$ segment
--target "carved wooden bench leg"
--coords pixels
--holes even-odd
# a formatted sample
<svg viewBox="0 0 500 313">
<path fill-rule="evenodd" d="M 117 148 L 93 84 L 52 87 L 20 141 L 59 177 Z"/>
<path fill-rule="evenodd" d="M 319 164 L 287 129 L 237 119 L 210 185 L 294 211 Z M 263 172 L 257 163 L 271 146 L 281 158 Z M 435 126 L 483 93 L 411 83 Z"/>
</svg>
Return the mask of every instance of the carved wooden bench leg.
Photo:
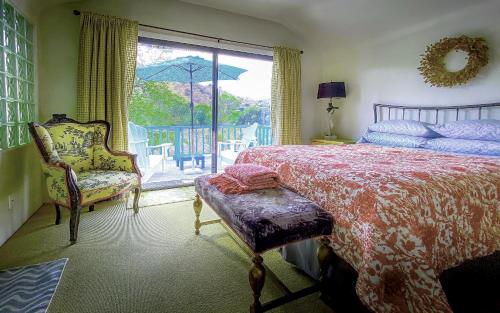
<svg viewBox="0 0 500 313">
<path fill-rule="evenodd" d="M 263 288 L 265 280 L 265 273 L 266 275 L 265 269 L 263 265 L 263 258 L 259 255 L 255 255 L 253 258 L 253 264 L 249 272 L 249 279 L 250 285 L 253 291 L 253 295 L 254 301 L 250 308 L 250 313 L 258 313 L 262 311 L 262 305 L 260 301 L 261 292 Z"/>
<path fill-rule="evenodd" d="M 58 225 L 60 224 L 61 217 L 60 206 L 57 204 L 55 204 L 56 216 L 55 224 Z"/>
<path fill-rule="evenodd" d="M 78 206 L 71 208 L 70 227 L 70 238 L 71 244 L 72 244 L 76 243 L 78 234 L 78 230 L 80 218 L 80 208 L 81 207 Z"/>
<path fill-rule="evenodd" d="M 135 188 L 134 193 L 135 193 L 134 196 L 133 207 L 134 213 L 138 213 L 139 211 L 139 201 L 141 192 L 141 188 L 137 187 L 139 188 Z"/>
<path fill-rule="evenodd" d="M 260 313 L 269 311 L 282 305 L 312 294 L 318 292 L 321 284 L 315 284 L 297 291 L 293 292 L 268 268 L 264 265 L 261 253 L 265 251 L 290 244 L 289 237 L 303 240 L 323 237 L 321 247 L 317 250 L 323 272 L 322 278 L 325 279 L 329 263 L 336 259 L 329 244 L 329 239 L 332 232 L 332 219 L 330 215 L 317 205 L 285 188 L 276 189 L 276 194 L 267 196 L 269 201 L 265 203 L 268 208 L 262 209 L 260 203 L 255 203 L 253 196 L 242 195 L 238 197 L 227 197 L 208 183 L 210 176 L 200 176 L 195 179 L 195 189 L 197 194 L 193 203 L 195 218 L 194 225 L 196 234 L 200 234 L 200 227 L 221 222 L 229 232 L 241 240 L 236 240 L 252 258 L 252 265 L 248 275 L 251 288 L 253 292 L 253 300 L 248 310 L 253 313 Z M 283 289 L 284 295 L 266 303 L 261 303 L 261 295 L 267 275 Z M 280 225 L 282 221 L 281 215 L 277 221 L 275 212 L 281 212 L 286 209 L 290 210 L 291 216 L 288 224 L 282 235 L 278 238 L 279 233 L 270 230 L 264 234 L 259 232 L 259 241 L 255 236 L 260 229 L 270 224 Z M 202 199 L 221 219 L 200 222 L 200 215 L 202 208 Z M 232 214 L 241 215 L 245 214 L 250 210 L 256 212 L 255 219 L 230 219 L 224 223 L 222 217 Z M 304 234 L 302 223 L 296 223 L 298 209 L 300 209 L 300 215 L 310 220 L 308 234 Z M 309 216 L 317 216 L 311 221 Z"/>
<path fill-rule="evenodd" d="M 195 228 L 195 234 L 198 235 L 200 234 L 201 223 L 200 220 L 200 216 L 202 209 L 202 202 L 199 195 L 197 193 L 196 195 L 193 203 L 193 207 L 195 214 L 195 220 L 194 224 Z"/>
<path fill-rule="evenodd" d="M 334 259 L 335 255 L 330 245 L 330 240 L 327 236 L 323 236 L 320 240 L 321 245 L 319 246 L 317 254 L 321 272 L 320 279 L 320 287 L 322 291 L 324 290 L 327 277 L 327 272 Z"/>
</svg>

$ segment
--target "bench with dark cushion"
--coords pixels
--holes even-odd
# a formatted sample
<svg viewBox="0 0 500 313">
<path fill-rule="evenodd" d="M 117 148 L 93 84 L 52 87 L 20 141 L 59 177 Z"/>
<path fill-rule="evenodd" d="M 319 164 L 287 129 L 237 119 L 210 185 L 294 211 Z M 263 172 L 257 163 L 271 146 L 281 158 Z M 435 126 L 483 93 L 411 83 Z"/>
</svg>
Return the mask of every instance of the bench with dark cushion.
<svg viewBox="0 0 500 313">
<path fill-rule="evenodd" d="M 252 251 L 254 264 L 250 272 L 250 283 L 254 293 L 254 302 L 251 307 L 251 312 L 262 312 L 318 290 L 310 288 L 301 293 L 290 293 L 265 305 L 261 304 L 259 300 L 265 277 L 265 270 L 262 263 L 261 253 L 271 249 L 281 247 L 290 243 L 322 236 L 322 245 L 318 252 L 319 261 L 324 269 L 333 257 L 333 252 L 329 246 L 328 236 L 332 233 L 332 218 L 330 214 L 314 203 L 290 190 L 280 187 L 273 189 L 266 189 L 240 195 L 225 195 L 207 181 L 212 175 L 205 175 L 195 179 L 196 198 L 193 205 L 196 217 L 195 224 L 195 233 L 199 234 L 201 226 L 214 223 L 218 221 L 209 221 L 201 222 L 199 218 L 202 206 L 200 197 L 217 213 L 226 226 L 232 230 L 248 247 Z"/>
</svg>

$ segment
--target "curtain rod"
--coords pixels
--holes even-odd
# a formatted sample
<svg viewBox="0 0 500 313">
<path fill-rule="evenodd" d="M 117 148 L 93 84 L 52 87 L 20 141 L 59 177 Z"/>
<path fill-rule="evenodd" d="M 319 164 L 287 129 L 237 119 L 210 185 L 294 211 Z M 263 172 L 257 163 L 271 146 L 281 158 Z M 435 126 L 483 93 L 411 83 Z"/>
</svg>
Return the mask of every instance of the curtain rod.
<svg viewBox="0 0 500 313">
<path fill-rule="evenodd" d="M 264 48 L 273 49 L 273 47 L 265 45 L 258 44 L 228 39 L 212 36 L 189 32 L 173 29 L 144 24 L 139 23 L 140 26 L 156 29 L 168 31 L 173 32 L 200 37 L 205 38 L 221 41 L 232 43 L 236 43 L 246 45 L 260 47 Z M 73 14 L 78 16 L 82 13 L 81 12 L 77 10 L 73 10 Z M 300 53 L 303 54 L 303 52 L 301 49 Z"/>
</svg>

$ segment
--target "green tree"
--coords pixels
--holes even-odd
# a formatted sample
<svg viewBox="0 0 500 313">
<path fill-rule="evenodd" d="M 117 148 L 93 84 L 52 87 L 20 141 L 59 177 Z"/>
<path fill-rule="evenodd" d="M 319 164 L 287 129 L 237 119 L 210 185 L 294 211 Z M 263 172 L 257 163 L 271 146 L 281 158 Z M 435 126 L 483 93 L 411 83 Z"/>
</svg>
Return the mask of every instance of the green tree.
<svg viewBox="0 0 500 313">
<path fill-rule="evenodd" d="M 166 87 L 166 83 L 160 82 L 141 82 L 134 90 L 131 101 L 129 105 L 129 120 L 139 125 L 147 126 L 170 125 L 186 125 L 190 123 L 190 112 L 188 102 L 182 97 L 174 93 Z"/>
<path fill-rule="evenodd" d="M 242 102 L 241 98 L 235 96 L 227 92 L 220 90 L 218 98 L 218 119 L 220 123 L 229 124 L 237 124 L 239 117 L 239 113 Z"/>
<path fill-rule="evenodd" d="M 129 120 L 139 125 L 146 126 L 164 126 L 187 125 L 191 125 L 191 115 L 188 100 L 169 88 L 169 83 L 163 82 L 138 81 L 134 90 L 129 108 Z M 219 123 L 233 125 L 247 125 L 257 122 L 261 122 L 263 113 L 260 105 L 254 105 L 242 108 L 242 99 L 227 92 L 221 90 L 219 96 Z M 195 125 L 210 125 L 212 118 L 212 109 L 210 104 L 203 103 L 195 104 L 194 113 L 194 121 Z"/>
<path fill-rule="evenodd" d="M 194 121 L 195 125 L 211 125 L 212 115 L 212 109 L 210 105 L 206 104 L 197 104 L 196 106 L 195 104 L 194 115 Z"/>
<path fill-rule="evenodd" d="M 247 125 L 260 122 L 261 112 L 261 107 L 257 106 L 249 106 L 242 111 L 237 123 L 240 125 Z"/>
<path fill-rule="evenodd" d="M 220 117 L 219 122 L 221 122 L 222 124 L 237 125 L 238 125 L 242 115 L 242 111 L 238 109 L 238 110 L 231 112 L 223 117 L 222 120 Z"/>
</svg>

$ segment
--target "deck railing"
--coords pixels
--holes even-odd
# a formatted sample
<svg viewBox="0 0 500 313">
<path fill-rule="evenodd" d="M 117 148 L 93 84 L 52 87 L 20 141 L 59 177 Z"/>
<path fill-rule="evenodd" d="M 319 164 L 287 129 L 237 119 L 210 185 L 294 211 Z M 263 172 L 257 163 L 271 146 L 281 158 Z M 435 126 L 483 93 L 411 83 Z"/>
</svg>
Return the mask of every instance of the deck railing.
<svg viewBox="0 0 500 313">
<path fill-rule="evenodd" d="M 152 146 L 164 143 L 172 143 L 174 147 L 174 155 L 179 156 L 188 155 L 191 142 L 191 126 L 186 126 L 143 126 L 147 129 L 148 137 L 148 145 Z M 207 125 L 201 126 L 194 126 L 194 150 L 196 155 L 206 154 L 210 154 L 212 145 L 211 126 Z M 217 138 L 219 142 L 226 142 L 230 140 L 238 140 L 242 138 L 242 129 L 248 127 L 248 125 L 218 125 Z M 272 144 L 271 127 L 266 125 L 259 125 L 256 132 L 257 144 L 264 146 Z"/>
</svg>

